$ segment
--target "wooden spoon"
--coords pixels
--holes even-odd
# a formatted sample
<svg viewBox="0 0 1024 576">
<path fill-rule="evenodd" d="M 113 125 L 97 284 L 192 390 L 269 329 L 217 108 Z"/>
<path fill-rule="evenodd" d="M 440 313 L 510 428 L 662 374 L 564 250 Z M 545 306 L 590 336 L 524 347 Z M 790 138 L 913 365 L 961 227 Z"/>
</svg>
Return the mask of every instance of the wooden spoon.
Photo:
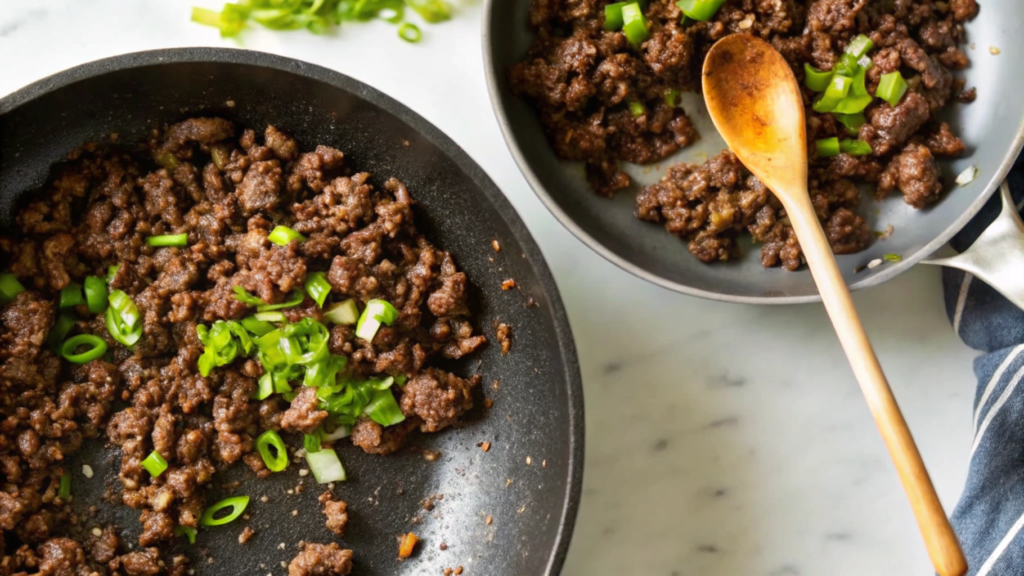
<svg viewBox="0 0 1024 576">
<path fill-rule="evenodd" d="M 921 457 L 862 326 L 845 283 L 812 205 L 808 190 L 807 144 L 803 102 L 796 79 L 785 59 L 767 42 L 746 34 L 732 34 L 717 42 L 708 53 L 703 70 L 703 93 L 713 122 L 732 151 L 778 198 L 785 209 L 829 315 L 906 491 L 935 570 L 942 576 L 962 576 L 967 570 L 966 560 L 935 491 Z"/>
</svg>

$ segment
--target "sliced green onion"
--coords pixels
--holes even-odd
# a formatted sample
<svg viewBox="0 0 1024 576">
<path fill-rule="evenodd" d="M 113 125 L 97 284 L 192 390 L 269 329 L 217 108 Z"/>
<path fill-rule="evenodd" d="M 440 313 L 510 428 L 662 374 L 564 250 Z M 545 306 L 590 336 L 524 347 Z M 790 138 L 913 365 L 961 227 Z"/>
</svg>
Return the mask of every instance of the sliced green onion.
<svg viewBox="0 0 1024 576">
<path fill-rule="evenodd" d="M 95 276 L 87 276 L 84 282 L 84 292 L 88 307 L 89 313 L 101 313 L 105 311 L 107 307 L 109 293 L 106 281 L 102 278 Z"/>
<path fill-rule="evenodd" d="M 284 317 L 283 313 L 277 312 L 259 313 L 258 314 L 244 318 L 240 321 L 241 325 L 248 331 L 257 336 L 261 336 L 274 330 L 276 328 L 269 322 L 274 321 L 283 321 Z M 280 318 L 280 320 L 268 320 L 260 315 L 273 315 L 274 318 Z"/>
<path fill-rule="evenodd" d="M 71 495 L 71 486 L 72 478 L 70 472 L 65 471 L 62 474 L 60 479 L 59 488 L 57 496 L 66 501 Z"/>
<path fill-rule="evenodd" d="M 845 153 L 855 156 L 862 156 L 870 154 L 873 150 L 869 143 L 861 140 L 852 140 L 848 139 L 840 142 L 840 150 Z"/>
<path fill-rule="evenodd" d="M 142 325 L 139 310 L 130 297 L 124 292 L 120 290 L 112 290 L 108 297 L 109 306 L 106 312 L 106 320 L 108 331 L 115 340 L 129 347 L 133 346 L 139 339 L 142 333 Z"/>
<path fill-rule="evenodd" d="M 47 337 L 47 343 L 54 352 L 59 353 L 65 338 L 70 331 L 74 326 L 76 322 L 75 318 L 65 313 L 57 318 Z"/>
<path fill-rule="evenodd" d="M 287 246 L 293 241 L 303 242 L 307 239 L 301 234 L 286 226 L 276 226 L 268 236 L 268 240 L 281 246 Z"/>
<path fill-rule="evenodd" d="M 833 112 L 841 114 L 854 114 L 862 112 L 871 102 L 873 99 L 871 95 L 856 96 L 850 95 L 843 99 L 834 107 Z"/>
<path fill-rule="evenodd" d="M 331 433 L 322 433 L 321 442 L 331 442 L 348 437 L 351 433 L 351 428 L 343 425 L 338 425 Z"/>
<path fill-rule="evenodd" d="M 670 88 L 666 90 L 664 98 L 666 105 L 673 108 L 678 105 L 681 93 L 678 89 Z"/>
<path fill-rule="evenodd" d="M 822 96 L 813 104 L 812 109 L 818 113 L 830 112 L 847 96 L 852 82 L 851 78 L 837 74 L 834 74 Z"/>
<path fill-rule="evenodd" d="M 285 470 L 288 466 L 288 454 L 284 442 L 278 433 L 272 430 L 267 430 L 257 437 L 255 444 L 257 449 L 267 468 L 273 472 L 279 472 Z M 273 447 L 274 453 L 270 452 Z"/>
<path fill-rule="evenodd" d="M 838 155 L 840 152 L 840 145 L 837 137 L 830 138 L 820 139 L 816 141 L 817 153 L 819 157 L 832 157 Z"/>
<path fill-rule="evenodd" d="M 0 274 L 0 303 L 6 304 L 14 300 L 16 296 L 25 290 L 24 286 L 18 281 L 17 277 L 10 273 Z"/>
<path fill-rule="evenodd" d="M 237 496 L 225 499 L 205 509 L 201 517 L 200 522 L 201 526 L 220 526 L 231 522 L 241 516 L 245 510 L 250 500 L 249 496 Z M 216 517 L 217 514 L 227 508 L 232 508 L 228 514 L 221 517 Z"/>
<path fill-rule="evenodd" d="M 631 44 L 635 47 L 639 47 L 641 43 L 647 40 L 650 36 L 646 20 L 643 15 L 642 10 L 638 2 L 631 2 L 622 7 L 623 26 L 622 30 Z"/>
<path fill-rule="evenodd" d="M 884 100 L 894 107 L 897 106 L 908 87 L 899 70 L 882 75 L 876 92 L 876 96 Z"/>
<path fill-rule="evenodd" d="M 72 281 L 67 284 L 60 292 L 59 305 L 60 309 L 70 308 L 85 303 L 82 290 L 82 285 Z"/>
<path fill-rule="evenodd" d="M 418 26 L 407 22 L 400 25 L 397 31 L 398 35 L 401 39 L 411 43 L 417 43 L 422 39 L 422 34 Z"/>
<path fill-rule="evenodd" d="M 304 299 L 304 292 L 300 289 L 297 288 L 291 292 L 287 300 L 278 304 L 262 304 L 257 306 L 257 312 L 264 312 L 278 310 L 298 306 Z"/>
<path fill-rule="evenodd" d="M 902 256 L 898 254 L 883 254 L 883 260 L 894 263 L 902 261 Z"/>
<path fill-rule="evenodd" d="M 168 467 L 167 461 L 154 449 L 142 462 L 142 465 L 152 477 L 159 477 Z"/>
<path fill-rule="evenodd" d="M 305 289 L 307 294 L 316 302 L 318 306 L 322 308 L 325 301 L 331 289 L 331 284 L 327 281 L 325 272 L 315 272 L 308 275 L 305 282 Z"/>
<path fill-rule="evenodd" d="M 355 299 L 349 299 L 331 306 L 325 313 L 325 317 L 333 323 L 340 325 L 349 325 L 356 324 L 359 318 L 359 312 Z"/>
<path fill-rule="evenodd" d="M 241 286 L 233 286 L 233 290 L 236 299 L 244 304 L 252 306 L 266 305 L 266 302 L 259 298 L 250 294 Z"/>
<path fill-rule="evenodd" d="M 174 529 L 174 534 L 178 536 L 185 536 L 188 540 L 190 544 L 194 544 L 196 539 L 197 531 L 196 529 L 188 526 L 180 525 Z"/>
<path fill-rule="evenodd" d="M 851 55 L 857 59 L 863 57 L 866 53 L 872 49 L 874 45 L 871 39 L 865 35 L 859 34 L 850 41 L 845 50 L 845 53 Z"/>
<path fill-rule="evenodd" d="M 375 422 L 385 427 L 400 423 L 404 421 L 405 417 L 397 403 L 390 389 L 376 391 L 370 403 L 365 408 L 363 412 Z"/>
<path fill-rule="evenodd" d="M 866 68 L 860 67 L 853 78 L 853 82 L 849 91 L 850 96 L 869 96 L 866 86 Z"/>
<path fill-rule="evenodd" d="M 277 311 L 270 311 L 266 312 L 258 312 L 252 317 L 254 320 L 269 324 L 271 322 L 284 322 L 286 318 L 283 312 Z M 271 330 L 275 329 L 271 324 Z M 270 331 L 268 330 L 262 333 L 264 334 Z"/>
<path fill-rule="evenodd" d="M 121 266 L 119 263 L 115 265 L 110 265 L 108 268 L 107 283 L 112 282 L 115 277 Z"/>
<path fill-rule="evenodd" d="M 605 6 L 605 19 L 603 27 L 605 31 L 617 31 L 622 29 L 624 23 L 622 13 L 622 9 L 626 4 L 626 2 L 617 2 Z"/>
<path fill-rule="evenodd" d="M 260 401 L 264 400 L 273 394 L 274 390 L 273 381 L 273 377 L 269 372 L 265 372 L 258 380 L 258 386 L 254 396 L 255 399 Z"/>
<path fill-rule="evenodd" d="M 217 320 L 212 326 L 197 325 L 196 330 L 199 340 L 204 346 L 204 351 L 197 362 L 200 373 L 203 377 L 209 376 L 213 368 L 227 365 L 233 362 L 239 353 L 247 355 L 252 351 L 254 343 L 244 325 L 238 322 Z"/>
<path fill-rule="evenodd" d="M 321 451 L 321 437 L 319 432 L 312 434 L 304 434 L 304 448 L 307 453 L 313 453 Z"/>
<path fill-rule="evenodd" d="M 858 62 L 858 58 L 849 54 L 843 54 L 833 68 L 833 72 L 837 75 L 841 75 L 851 78 L 855 76 L 857 72 L 861 67 Z"/>
<path fill-rule="evenodd" d="M 643 103 L 636 101 L 630 101 L 628 105 L 631 113 L 634 117 L 638 117 L 643 115 L 646 113 L 646 109 Z"/>
<path fill-rule="evenodd" d="M 867 121 L 862 111 L 854 114 L 833 114 L 838 121 L 845 127 L 848 134 L 855 137 L 859 132 L 860 127 Z"/>
<path fill-rule="evenodd" d="M 711 19 L 723 4 L 725 0 L 679 0 L 675 3 L 682 11 L 686 17 L 696 20 L 705 22 Z"/>
<path fill-rule="evenodd" d="M 308 465 L 318 483 L 323 484 L 346 480 L 346 473 L 336 453 L 333 449 L 321 449 L 320 451 L 311 453 L 307 452 L 305 457 Z"/>
<path fill-rule="evenodd" d="M 100 337 L 90 334 L 80 334 L 65 341 L 61 347 L 61 355 L 70 362 L 77 364 L 84 364 L 103 356 L 108 347 L 105 341 Z M 81 346 L 89 346 L 88 350 L 76 354 L 75 351 Z"/>
<path fill-rule="evenodd" d="M 389 303 L 383 300 L 377 299 L 373 299 L 368 302 L 357 323 L 355 334 L 358 337 L 368 342 L 372 341 L 381 324 L 391 325 L 397 319 L 398 311 Z"/>
<path fill-rule="evenodd" d="M 347 364 L 347 357 L 332 354 L 307 366 L 303 382 L 304 386 L 319 388 L 323 386 L 328 386 L 334 383 L 338 372 L 344 369 Z"/>
<path fill-rule="evenodd" d="M 188 245 L 188 236 L 186 232 L 181 234 L 151 236 L 146 239 L 147 245 L 154 247 L 164 247 L 166 246 L 181 247 Z"/>
<path fill-rule="evenodd" d="M 443 0 L 406 0 L 406 4 L 429 23 L 438 23 L 451 19 L 451 5 L 447 2 Z"/>
<path fill-rule="evenodd" d="M 822 92 L 826 90 L 830 82 L 833 75 L 833 71 L 822 71 L 806 63 L 804 64 L 805 78 L 805 85 L 812 90 L 816 92 Z"/>
</svg>

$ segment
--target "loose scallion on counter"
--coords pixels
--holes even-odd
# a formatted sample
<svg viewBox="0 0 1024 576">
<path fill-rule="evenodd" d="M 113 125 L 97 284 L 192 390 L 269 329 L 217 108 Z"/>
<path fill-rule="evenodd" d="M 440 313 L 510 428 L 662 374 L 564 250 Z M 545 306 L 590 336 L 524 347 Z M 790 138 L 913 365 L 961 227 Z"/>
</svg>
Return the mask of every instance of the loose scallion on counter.
<svg viewBox="0 0 1024 576">
<path fill-rule="evenodd" d="M 419 27 L 414 24 L 406 22 L 400 25 L 397 31 L 398 35 L 401 39 L 411 43 L 418 43 L 422 38 L 422 33 Z"/>
<path fill-rule="evenodd" d="M 210 527 L 223 525 L 232 522 L 243 514 L 250 500 L 249 496 L 237 496 L 228 498 L 216 503 L 205 509 L 200 519 L 200 525 Z M 226 509 L 231 509 L 227 514 L 221 515 L 219 514 Z"/>
</svg>

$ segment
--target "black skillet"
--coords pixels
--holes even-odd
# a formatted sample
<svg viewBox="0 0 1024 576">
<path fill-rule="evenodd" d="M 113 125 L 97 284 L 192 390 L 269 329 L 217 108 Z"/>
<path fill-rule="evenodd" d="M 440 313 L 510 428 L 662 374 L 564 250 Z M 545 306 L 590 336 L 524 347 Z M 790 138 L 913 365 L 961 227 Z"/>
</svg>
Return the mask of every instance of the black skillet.
<svg viewBox="0 0 1024 576">
<path fill-rule="evenodd" d="M 485 385 L 465 426 L 414 438 L 409 449 L 387 457 L 370 456 L 343 440 L 338 452 L 350 476 L 334 492 L 349 503 L 351 520 L 342 544 L 355 550 L 356 575 L 441 574 L 445 567 L 463 566 L 467 576 L 557 575 L 566 555 L 580 497 L 584 431 L 581 381 L 572 336 L 555 283 L 538 248 L 515 210 L 481 169 L 457 145 L 418 115 L 380 92 L 336 72 L 288 58 L 241 50 L 192 48 L 135 53 L 94 62 L 54 75 L 0 99 L 0 226 L 7 226 L 19 195 L 43 185 L 52 166 L 84 141 L 105 142 L 113 132 L 123 144 L 143 141 L 152 127 L 197 114 L 223 115 L 260 131 L 269 122 L 296 137 L 305 150 L 322 143 L 342 149 L 356 168 L 372 172 L 378 185 L 391 175 L 405 181 L 417 202 L 416 221 L 436 245 L 451 251 L 474 285 L 472 298 L 480 327 L 493 344 L 451 368 L 462 375 L 482 373 Z M 294 464 L 287 471 L 259 481 L 241 464 L 223 477 L 242 481 L 233 494 L 250 494 L 249 523 L 257 534 L 245 546 L 236 541 L 244 521 L 201 531 L 194 546 L 176 545 L 196 559 L 196 574 L 283 574 L 300 541 L 327 542 L 339 540 L 325 528 L 317 497 L 320 488 Z M 102 492 L 115 484 L 119 453 L 97 441 L 75 457 L 72 467 L 76 510 L 99 507 L 98 518 L 85 521 L 87 526 L 114 521 L 134 543 L 139 529 L 138 511 L 102 500 Z M 396 536 L 411 531 L 424 539 L 413 559 L 398 562 Z M 513 327 L 513 351 L 503 357 L 493 337 L 499 320 Z M 207 496 L 210 503 L 227 494 L 217 483 Z M 444 494 L 428 512 L 420 502 L 436 494 Z M 97 475 L 90 480 L 82 475 L 81 463 L 89 463 Z M 502 291 L 502 280 L 515 278 L 517 290 Z M 422 451 L 440 451 L 439 459 L 428 463 Z M 479 408 L 485 396 L 494 399 L 492 409 Z M 302 493 L 287 494 L 301 481 Z M 477 444 L 491 442 L 486 454 Z M 491 249 L 496 238 L 502 251 Z"/>
</svg>

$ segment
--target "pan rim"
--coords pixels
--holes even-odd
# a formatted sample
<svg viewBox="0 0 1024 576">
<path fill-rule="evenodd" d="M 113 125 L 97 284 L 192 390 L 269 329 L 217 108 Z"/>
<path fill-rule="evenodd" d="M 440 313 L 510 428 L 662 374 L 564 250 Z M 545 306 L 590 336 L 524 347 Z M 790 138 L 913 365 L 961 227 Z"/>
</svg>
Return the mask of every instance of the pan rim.
<svg viewBox="0 0 1024 576">
<path fill-rule="evenodd" d="M 31 83 L 0 98 L 0 116 L 45 95 L 79 82 L 110 73 L 157 65 L 189 63 L 222 63 L 263 67 L 299 75 L 346 91 L 388 112 L 417 131 L 445 154 L 471 179 L 506 222 L 523 251 L 547 297 L 558 342 L 567 386 L 569 443 L 568 470 L 559 526 L 544 574 L 550 576 L 559 575 L 564 564 L 575 527 L 582 490 L 585 435 L 582 377 L 571 327 L 558 287 L 540 248 L 517 211 L 485 171 L 454 141 L 426 119 L 392 97 L 356 79 L 325 67 L 284 56 L 252 50 L 216 47 L 183 47 L 132 52 L 96 60 L 69 68 Z"/>
<path fill-rule="evenodd" d="M 514 132 L 504 102 L 504 89 L 495 64 L 495 48 L 491 31 L 500 24 L 495 21 L 495 0 L 484 0 L 482 15 L 482 52 L 488 92 L 494 114 L 507 146 L 521 172 L 536 195 L 562 226 L 589 248 L 619 268 L 637 277 L 668 290 L 715 301 L 745 304 L 778 305 L 799 304 L 822 302 L 819 294 L 796 296 L 747 296 L 728 294 L 697 288 L 671 280 L 647 270 L 614 252 L 590 234 L 565 211 L 548 191 L 525 157 Z M 905 256 L 901 262 L 890 264 L 883 271 L 848 285 L 851 291 L 877 286 L 903 273 L 941 248 L 980 211 L 1006 177 L 1024 146 L 1024 121 L 1018 125 L 1010 147 L 1000 161 L 998 170 L 991 174 L 982 191 L 961 215 L 929 242 L 916 251 L 912 256 Z M 810 273 L 806 269 L 797 273 Z"/>
</svg>

